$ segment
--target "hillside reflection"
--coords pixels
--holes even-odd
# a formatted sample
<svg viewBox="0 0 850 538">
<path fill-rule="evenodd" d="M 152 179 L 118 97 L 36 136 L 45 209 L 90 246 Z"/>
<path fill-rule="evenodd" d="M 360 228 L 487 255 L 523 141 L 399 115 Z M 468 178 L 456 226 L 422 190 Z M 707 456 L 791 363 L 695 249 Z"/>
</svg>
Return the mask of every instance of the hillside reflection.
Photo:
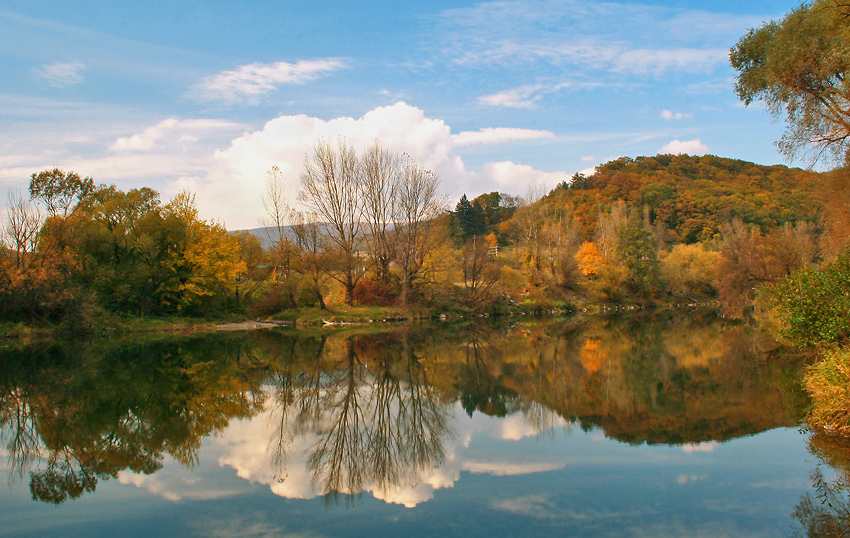
<svg viewBox="0 0 850 538">
<path fill-rule="evenodd" d="M 0 352 L 0 421 L 3 442 L 15 480 L 28 480 L 33 499 L 57 503 L 76 498 L 124 472 L 153 474 L 169 456 L 189 468 L 197 463 L 203 438 L 228 431 L 238 422 L 262 421 L 264 466 L 238 471 L 286 496 L 322 496 L 327 502 L 352 501 L 365 490 L 387 500 L 425 481 L 437 488 L 453 478 L 435 475 L 448 458 L 447 444 L 460 435 L 452 411 L 458 404 L 470 416 L 521 417 L 525 429 L 539 434 L 572 422 L 627 443 L 658 443 L 682 445 L 725 440 L 798 423 L 806 403 L 799 388 L 800 362 L 783 355 L 769 337 L 741 326 L 726 325 L 714 315 L 681 317 L 664 313 L 586 321 L 504 320 L 486 324 L 414 326 L 373 334 L 364 328 L 345 333 L 307 333 L 280 331 L 183 337 L 146 341 L 107 340 L 66 345 L 51 344 Z M 311 494 L 296 479 L 309 477 Z M 256 445 L 246 433 L 244 446 Z"/>
</svg>

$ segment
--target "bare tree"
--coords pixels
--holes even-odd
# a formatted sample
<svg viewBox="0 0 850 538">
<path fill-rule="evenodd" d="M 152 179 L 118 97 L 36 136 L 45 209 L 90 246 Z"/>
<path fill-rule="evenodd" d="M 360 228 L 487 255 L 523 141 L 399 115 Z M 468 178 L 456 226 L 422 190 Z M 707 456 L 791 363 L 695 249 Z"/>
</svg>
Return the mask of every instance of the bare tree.
<svg viewBox="0 0 850 538">
<path fill-rule="evenodd" d="M 299 254 L 298 270 L 304 278 L 308 279 L 310 287 L 311 285 L 319 307 L 324 310 L 326 309 L 323 291 L 330 269 L 329 261 L 326 249 L 326 242 L 314 214 L 305 214 L 301 212 L 297 212 L 294 220 L 293 229 Z"/>
<path fill-rule="evenodd" d="M 353 302 L 353 290 L 365 271 L 365 263 L 360 257 L 359 247 L 363 239 L 361 231 L 363 210 L 360 198 L 361 174 L 358 173 L 358 161 L 354 147 L 341 138 L 334 147 L 327 139 L 319 139 L 315 146 L 314 157 L 305 159 L 304 170 L 301 175 L 302 190 L 298 198 L 311 207 L 326 226 L 327 237 L 334 246 L 338 256 L 337 265 L 333 277 L 343 285 L 345 290 L 345 303 L 350 306 Z"/>
<path fill-rule="evenodd" d="M 294 210 L 289 204 L 283 174 L 277 166 L 273 166 L 267 173 L 264 194 L 262 200 L 264 209 L 267 217 L 261 219 L 261 225 L 266 228 L 267 237 L 270 243 L 270 248 L 276 271 L 279 269 L 285 277 L 289 275 L 294 254 L 291 240 L 286 227 L 292 223 L 294 216 Z"/>
<path fill-rule="evenodd" d="M 474 237 L 461 249 L 461 265 L 463 281 L 468 303 L 473 306 L 480 306 L 487 302 L 490 291 L 498 281 L 500 276 L 499 269 L 494 262 L 485 242 Z"/>
<path fill-rule="evenodd" d="M 38 240 L 38 236 L 42 223 L 42 216 L 37 206 L 33 206 L 19 193 L 9 192 L 7 211 L 7 219 L 3 230 L 10 247 L 15 253 L 15 266 L 20 269 L 26 262 L 27 255 L 35 251 Z"/>
<path fill-rule="evenodd" d="M 538 273 L 540 273 L 545 241 L 543 230 L 546 220 L 545 207 L 542 199 L 544 194 L 542 186 L 529 185 L 526 193 L 516 214 L 521 241 L 526 253 L 526 262 Z"/>
<path fill-rule="evenodd" d="M 597 222 L 597 244 L 602 255 L 608 260 L 612 260 L 616 253 L 619 241 L 620 230 L 627 220 L 627 208 L 625 202 L 618 200 L 614 204 L 609 214 L 599 214 Z"/>
<path fill-rule="evenodd" d="M 390 274 L 390 265 L 396 255 L 396 235 L 394 231 L 397 209 L 400 170 L 397 157 L 383 148 L 377 140 L 365 152 L 360 162 L 363 212 L 366 228 L 365 240 L 369 254 L 375 265 L 376 278 L 380 281 L 386 283 Z"/>
<path fill-rule="evenodd" d="M 442 213 L 447 201 L 438 194 L 439 178 L 418 163 L 409 161 L 404 164 L 397 189 L 398 207 L 397 229 L 398 239 L 398 257 L 402 272 L 402 303 L 407 304 L 415 281 L 421 276 L 428 256 L 435 245 L 436 237 L 433 231 L 434 219 Z"/>
</svg>

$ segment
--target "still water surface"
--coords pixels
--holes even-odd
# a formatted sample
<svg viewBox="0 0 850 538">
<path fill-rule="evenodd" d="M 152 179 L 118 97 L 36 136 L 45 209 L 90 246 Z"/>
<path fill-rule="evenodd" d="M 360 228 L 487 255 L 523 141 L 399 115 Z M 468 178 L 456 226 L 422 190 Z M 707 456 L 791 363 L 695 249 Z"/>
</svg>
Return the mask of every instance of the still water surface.
<svg viewBox="0 0 850 538">
<path fill-rule="evenodd" d="M 847 449 L 834 440 L 800 430 L 799 424 L 807 403 L 800 389 L 801 364 L 764 334 L 724 322 L 711 313 L 663 313 L 595 320 L 505 320 L 484 324 L 423 326 L 308 333 L 285 329 L 239 334 L 43 345 L 0 351 L 0 421 L 2 425 L 0 536 L 211 536 L 215 537 L 448 536 L 807 536 L 841 536 L 847 529 Z"/>
</svg>

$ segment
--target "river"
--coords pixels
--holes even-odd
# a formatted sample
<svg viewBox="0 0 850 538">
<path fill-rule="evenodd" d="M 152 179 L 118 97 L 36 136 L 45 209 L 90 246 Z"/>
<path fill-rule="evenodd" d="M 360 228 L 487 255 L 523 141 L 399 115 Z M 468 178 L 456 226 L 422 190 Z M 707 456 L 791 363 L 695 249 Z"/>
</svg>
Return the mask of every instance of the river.
<svg viewBox="0 0 850 538">
<path fill-rule="evenodd" d="M 214 537 L 483 536 L 599 536 L 672 537 L 844 536 L 848 531 L 848 483 L 850 456 L 846 441 L 801 427 L 808 403 L 800 383 L 804 362 L 761 331 L 723 320 L 711 311 L 662 311 L 582 319 L 514 318 L 392 326 L 369 325 L 338 330 L 279 328 L 252 332 L 165 337 L 153 335 L 22 346 L 11 343 L 0 349 L 0 475 L 0 536 L 210 536 Z"/>
</svg>

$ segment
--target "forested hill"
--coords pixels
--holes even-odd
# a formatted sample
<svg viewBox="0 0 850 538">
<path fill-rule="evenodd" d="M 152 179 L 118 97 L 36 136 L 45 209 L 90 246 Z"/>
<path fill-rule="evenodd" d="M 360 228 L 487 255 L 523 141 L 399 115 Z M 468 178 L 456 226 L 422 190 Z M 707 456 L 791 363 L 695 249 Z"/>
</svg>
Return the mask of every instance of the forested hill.
<svg viewBox="0 0 850 538">
<path fill-rule="evenodd" d="M 679 241 L 689 243 L 708 239 L 718 232 L 722 223 L 737 217 L 746 223 L 757 225 L 763 230 L 789 222 L 803 221 L 818 222 L 822 209 L 822 202 L 816 194 L 821 174 L 780 165 L 764 166 L 744 161 L 713 156 L 658 155 L 653 157 L 622 158 L 600 165 L 592 176 L 574 175 L 570 184 L 563 182 L 546 197 L 557 205 L 570 207 L 582 223 L 588 236 L 594 233 L 599 212 L 608 210 L 614 201 L 621 200 L 630 205 L 647 207 L 650 212 L 650 222 L 657 225 L 663 222 Z"/>
</svg>

